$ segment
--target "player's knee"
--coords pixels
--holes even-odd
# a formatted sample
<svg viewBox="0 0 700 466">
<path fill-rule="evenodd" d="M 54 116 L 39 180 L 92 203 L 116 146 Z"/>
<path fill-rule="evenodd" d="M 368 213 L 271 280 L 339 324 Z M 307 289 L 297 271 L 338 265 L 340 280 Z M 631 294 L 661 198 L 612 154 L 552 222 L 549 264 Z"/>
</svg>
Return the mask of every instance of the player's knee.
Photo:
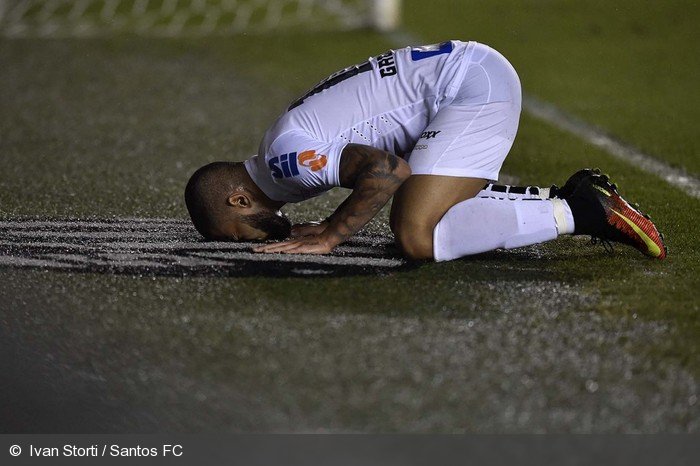
<svg viewBox="0 0 700 466">
<path fill-rule="evenodd" d="M 414 260 L 424 260 L 433 258 L 433 249 L 432 228 L 425 224 L 412 224 L 408 222 L 399 222 L 394 225 L 394 232 L 397 244 L 407 258 Z"/>
</svg>

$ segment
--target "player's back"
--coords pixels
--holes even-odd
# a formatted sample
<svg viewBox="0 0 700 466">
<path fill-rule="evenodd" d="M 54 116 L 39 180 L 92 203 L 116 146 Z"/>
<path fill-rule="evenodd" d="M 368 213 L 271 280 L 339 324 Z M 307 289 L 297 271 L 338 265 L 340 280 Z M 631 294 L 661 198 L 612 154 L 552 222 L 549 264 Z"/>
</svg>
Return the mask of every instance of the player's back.
<svg viewBox="0 0 700 466">
<path fill-rule="evenodd" d="M 264 136 L 259 154 L 264 156 L 277 138 L 291 131 L 302 131 L 318 141 L 329 142 L 342 141 L 370 145 L 401 155 L 409 153 L 419 138 L 423 130 L 441 106 L 448 104 L 454 97 L 464 75 L 473 44 L 456 41 L 449 41 L 440 44 L 391 50 L 364 63 L 347 68 L 331 75 L 290 105 L 289 109 L 277 120 Z"/>
</svg>

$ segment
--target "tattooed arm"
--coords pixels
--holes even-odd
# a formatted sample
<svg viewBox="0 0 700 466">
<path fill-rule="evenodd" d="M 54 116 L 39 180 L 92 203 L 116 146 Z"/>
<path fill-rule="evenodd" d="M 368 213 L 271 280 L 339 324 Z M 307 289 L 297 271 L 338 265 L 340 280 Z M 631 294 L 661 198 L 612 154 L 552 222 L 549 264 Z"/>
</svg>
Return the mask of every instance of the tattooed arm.
<svg viewBox="0 0 700 466">
<path fill-rule="evenodd" d="M 319 225 L 318 234 L 262 246 L 253 249 L 257 252 L 313 253 L 321 254 L 330 252 L 334 247 L 345 241 L 367 224 L 388 201 L 398 188 L 411 174 L 408 164 L 400 158 L 390 153 L 365 145 L 349 144 L 343 151 L 340 163 L 340 185 L 354 190 L 326 221 L 328 226 Z"/>
</svg>

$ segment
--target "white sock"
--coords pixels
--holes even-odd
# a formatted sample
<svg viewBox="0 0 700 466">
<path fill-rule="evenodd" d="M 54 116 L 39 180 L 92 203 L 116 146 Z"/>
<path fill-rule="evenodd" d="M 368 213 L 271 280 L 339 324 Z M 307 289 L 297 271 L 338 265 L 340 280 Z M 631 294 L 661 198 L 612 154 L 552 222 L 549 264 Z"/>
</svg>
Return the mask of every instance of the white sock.
<svg viewBox="0 0 700 466">
<path fill-rule="evenodd" d="M 550 198 L 550 188 L 543 188 L 535 186 L 529 186 L 525 187 L 506 185 L 497 185 L 493 183 L 489 183 L 475 196 L 481 198 L 489 198 L 514 201 L 539 199 L 550 200 L 554 203 L 554 214 L 558 232 L 560 234 L 572 234 L 574 231 L 574 221 L 572 213 L 567 201 L 556 198 Z"/>
<path fill-rule="evenodd" d="M 434 229 L 433 241 L 434 257 L 436 261 L 446 261 L 469 255 L 476 254 L 500 248 L 510 249 L 544 242 L 555 239 L 559 234 L 572 233 L 574 224 L 570 209 L 565 200 L 520 199 L 512 201 L 487 197 L 476 197 L 457 204 L 446 213 Z"/>
<path fill-rule="evenodd" d="M 564 199 L 551 199 L 553 206 L 553 212 L 557 228 L 558 234 L 574 234 L 574 218 L 569 204 Z"/>
</svg>

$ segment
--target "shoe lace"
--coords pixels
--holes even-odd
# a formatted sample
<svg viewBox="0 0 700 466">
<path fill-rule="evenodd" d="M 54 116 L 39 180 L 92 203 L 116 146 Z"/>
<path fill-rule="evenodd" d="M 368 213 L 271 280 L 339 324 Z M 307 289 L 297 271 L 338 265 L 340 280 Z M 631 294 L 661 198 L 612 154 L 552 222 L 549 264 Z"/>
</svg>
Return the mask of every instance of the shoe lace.
<svg viewBox="0 0 700 466">
<path fill-rule="evenodd" d="M 591 244 L 594 245 L 601 244 L 605 250 L 609 255 L 613 255 L 614 253 L 614 248 L 612 242 L 609 240 L 601 237 L 591 236 Z"/>
</svg>

